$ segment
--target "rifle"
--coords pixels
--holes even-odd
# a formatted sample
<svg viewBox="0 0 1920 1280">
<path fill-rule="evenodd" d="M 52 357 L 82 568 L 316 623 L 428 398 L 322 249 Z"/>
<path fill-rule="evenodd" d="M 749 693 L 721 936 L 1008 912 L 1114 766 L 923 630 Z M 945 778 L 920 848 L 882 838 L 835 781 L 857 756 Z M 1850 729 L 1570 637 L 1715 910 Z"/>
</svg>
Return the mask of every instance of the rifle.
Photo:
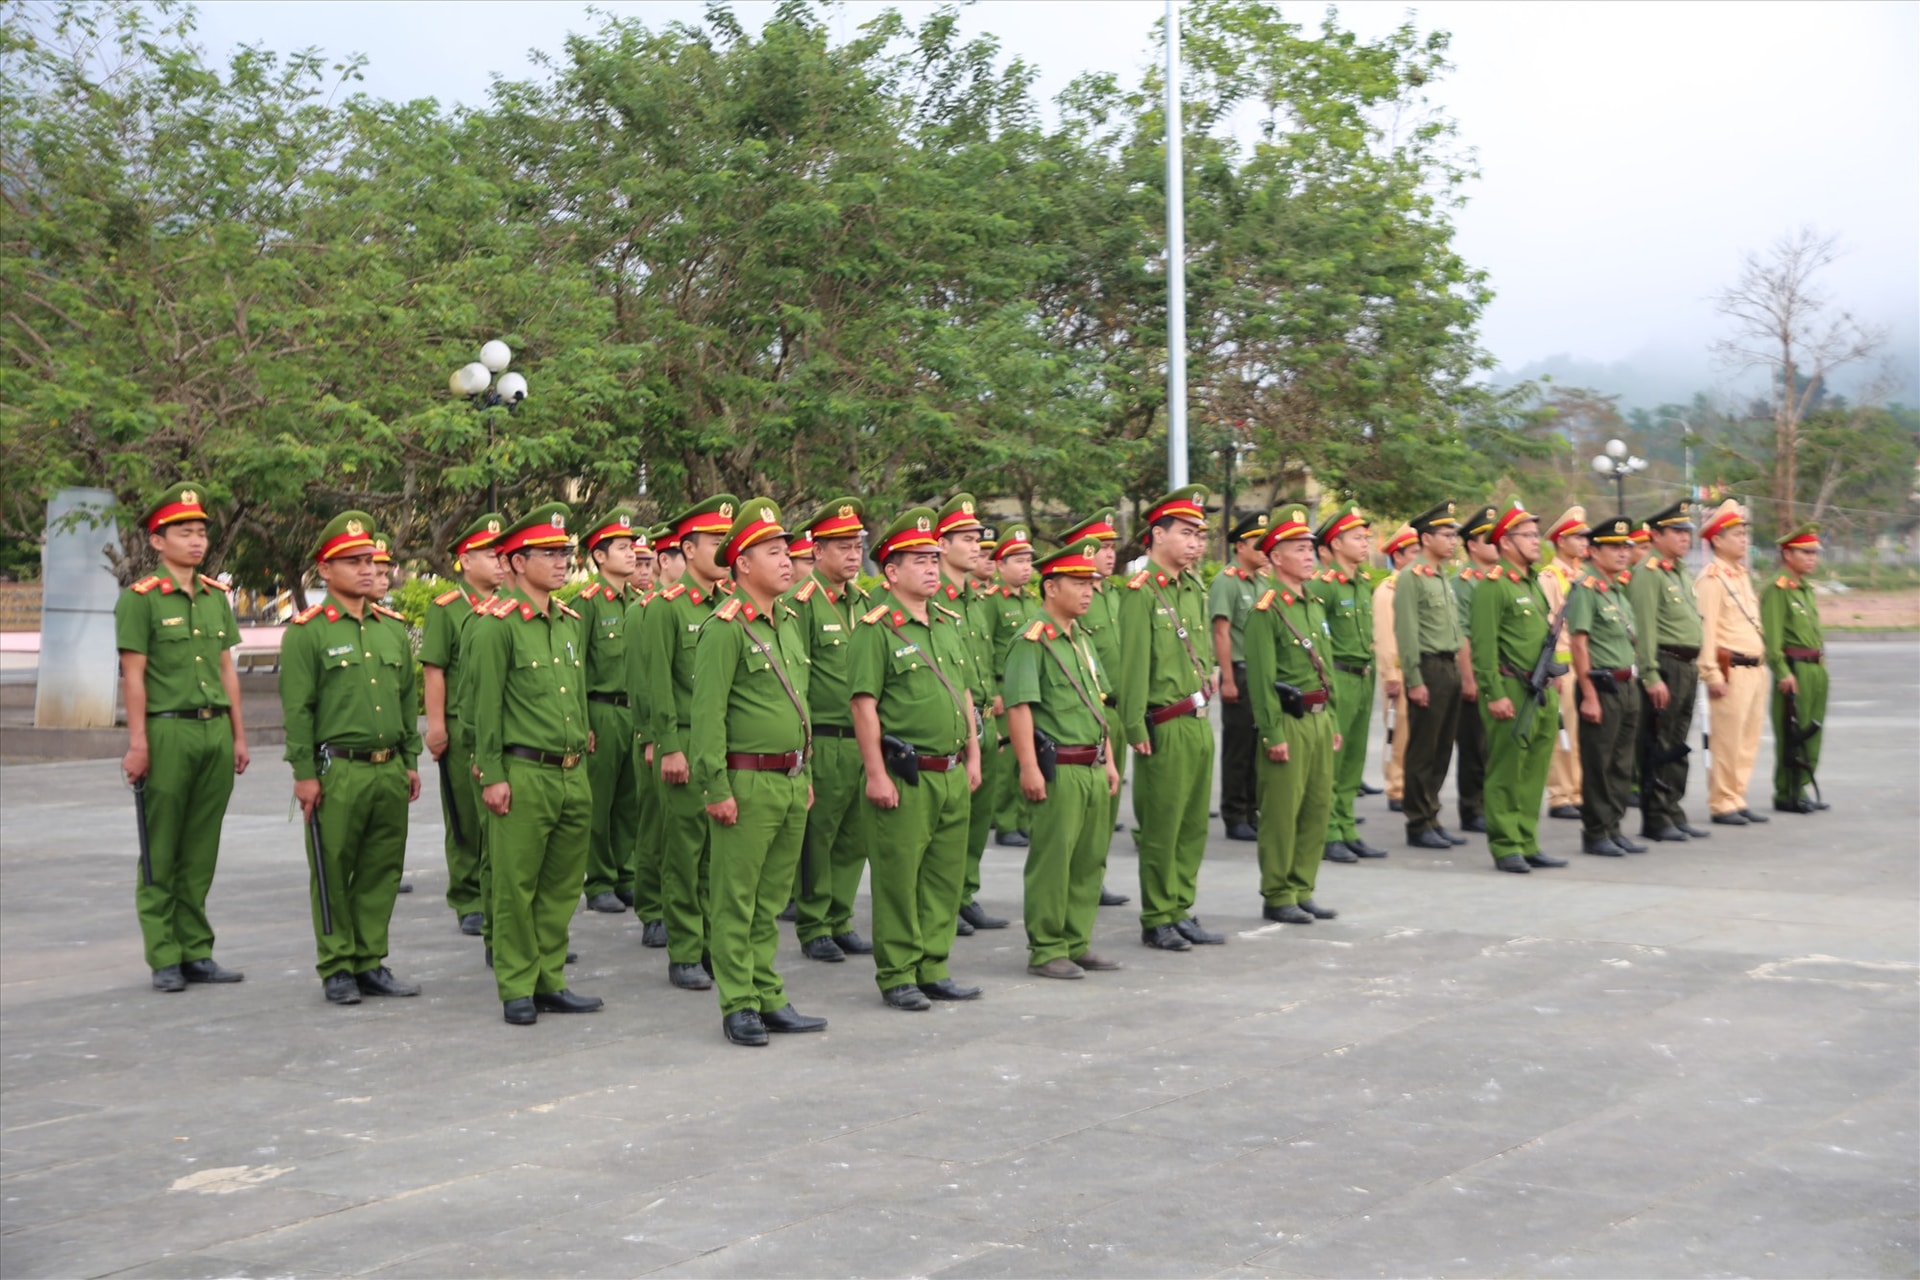
<svg viewBox="0 0 1920 1280">
<path fill-rule="evenodd" d="M 146 781 L 144 777 L 132 783 L 139 849 L 139 862 L 144 887 L 152 887 L 155 883 L 152 865 L 146 809 L 144 796 Z"/>
<path fill-rule="evenodd" d="M 307 819 L 307 831 L 323 935 L 331 935 L 333 931 L 330 897 L 326 881 L 323 850 L 317 808 Z"/>
<path fill-rule="evenodd" d="M 1547 690 L 1555 680 L 1570 670 L 1568 665 L 1555 660 L 1559 638 L 1564 625 L 1566 606 L 1564 602 L 1553 620 L 1526 681 L 1526 690 L 1513 723 L 1512 731 L 1515 741 L 1526 747 L 1533 722 L 1538 711 L 1546 706 Z"/>
<path fill-rule="evenodd" d="M 447 817 L 447 822 L 456 844 L 465 845 L 466 841 L 456 804 L 448 758 L 451 754 L 451 743 L 437 760 L 441 794 Z"/>
<path fill-rule="evenodd" d="M 1787 760 L 1794 799 L 1799 800 L 1802 785 L 1811 785 L 1817 800 L 1823 800 L 1807 750 L 1808 743 L 1822 731 L 1823 721 L 1811 720 L 1802 730 L 1797 710 L 1797 693 L 1783 693 L 1786 737 L 1783 748 L 1787 753 Z"/>
</svg>

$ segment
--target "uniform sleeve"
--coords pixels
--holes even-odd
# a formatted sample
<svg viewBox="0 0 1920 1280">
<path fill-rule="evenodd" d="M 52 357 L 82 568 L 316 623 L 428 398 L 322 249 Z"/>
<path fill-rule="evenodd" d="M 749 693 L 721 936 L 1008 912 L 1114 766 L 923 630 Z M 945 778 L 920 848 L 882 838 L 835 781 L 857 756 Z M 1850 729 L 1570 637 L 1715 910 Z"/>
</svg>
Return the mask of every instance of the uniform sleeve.
<svg viewBox="0 0 1920 1280">
<path fill-rule="evenodd" d="M 1628 599 L 1634 615 L 1636 632 L 1636 656 L 1643 688 L 1650 689 L 1663 684 L 1658 662 L 1657 622 L 1659 606 L 1660 581 L 1657 571 L 1647 570 L 1633 573 L 1628 585 Z"/>
<path fill-rule="evenodd" d="M 317 633 L 305 624 L 295 624 L 287 628 L 283 638 L 278 684 L 282 703 L 285 738 L 285 759 L 292 767 L 295 781 L 308 781 L 317 778 L 315 727 L 318 689 L 317 670 L 313 652 Z"/>
<path fill-rule="evenodd" d="M 1760 613 L 1765 661 L 1776 683 L 1792 674 L 1784 656 L 1787 603 L 1787 591 L 1769 584 L 1763 591 L 1760 604 Z"/>
<path fill-rule="evenodd" d="M 645 642 L 639 647 L 644 650 L 647 669 L 647 701 L 651 728 L 650 739 L 656 743 L 656 760 L 665 755 L 686 750 L 677 719 L 676 697 L 673 680 L 673 666 L 678 640 L 678 611 L 675 600 L 657 600 L 645 613 Z"/>
<path fill-rule="evenodd" d="M 1008 655 L 1003 686 L 1003 697 L 1007 706 L 1034 704 L 1041 702 L 1040 642 L 1019 638 L 1013 642 Z"/>
<path fill-rule="evenodd" d="M 1120 729 L 1129 747 L 1148 742 L 1146 708 L 1152 639 L 1153 604 L 1145 591 L 1129 588 L 1122 591 L 1119 608 L 1119 627 L 1121 643 L 1121 661 L 1117 682 L 1116 699 Z"/>
<path fill-rule="evenodd" d="M 648 666 L 646 658 L 647 650 L 644 640 L 646 608 L 637 601 L 629 605 L 623 621 L 623 629 L 629 638 L 624 657 L 625 674 L 624 681 L 629 700 L 636 741 L 644 743 L 652 740 L 653 728 L 650 718 L 650 683 L 647 678 Z"/>
<path fill-rule="evenodd" d="M 427 611 L 420 658 L 423 664 L 446 670 L 453 665 L 456 639 L 451 610 L 446 606 L 430 604 Z"/>
<path fill-rule="evenodd" d="M 507 621 L 483 615 L 472 619 L 463 638 L 462 653 L 468 686 L 472 692 L 469 723 L 473 725 L 476 745 L 475 758 L 482 787 L 507 780 L 504 767 L 504 695 L 513 639 Z"/>
<path fill-rule="evenodd" d="M 855 622 L 849 658 L 849 683 L 851 697 L 864 695 L 879 698 L 883 690 L 884 655 L 887 642 L 885 633 L 878 624 Z"/>
<path fill-rule="evenodd" d="M 1224 618 L 1231 619 L 1234 611 L 1235 581 L 1225 570 L 1217 574 L 1208 588 L 1206 599 L 1209 620 Z"/>
<path fill-rule="evenodd" d="M 1499 633 L 1502 612 L 1507 593 L 1505 584 L 1489 581 L 1478 584 L 1472 599 L 1472 623 L 1469 635 L 1471 645 L 1475 680 L 1484 691 L 1500 690 L 1499 679 L 1500 652 Z M 1483 693 L 1483 698 L 1505 696 L 1497 693 Z"/>
<path fill-rule="evenodd" d="M 1702 683 L 1718 683 L 1723 677 L 1718 666 L 1717 651 L 1722 646 L 1718 630 L 1729 606 L 1727 590 L 1714 580 L 1715 574 L 1710 567 L 1695 579 L 1697 605 L 1702 625 L 1702 643 L 1696 662 Z"/>
<path fill-rule="evenodd" d="M 738 624 L 714 617 L 703 626 L 695 648 L 692 712 L 686 747 L 689 761 L 691 785 L 701 793 L 704 803 L 715 804 L 732 797 L 725 759 L 728 736 L 727 718 L 732 686 L 739 666 L 741 629 Z"/>
<path fill-rule="evenodd" d="M 151 609 L 145 597 L 129 590 L 121 592 L 114 609 L 116 645 L 118 651 L 149 654 L 151 645 Z"/>
<path fill-rule="evenodd" d="M 238 622 L 230 601 L 223 591 L 217 594 L 220 609 L 225 619 L 225 639 L 220 648 L 224 649 L 232 649 L 238 646 L 240 640 Z"/>
<path fill-rule="evenodd" d="M 398 631 L 398 642 L 402 655 L 400 685 L 402 716 L 402 733 L 399 749 L 404 766 L 410 770 L 415 770 L 423 745 L 418 716 L 413 709 L 419 705 L 419 667 L 412 657 L 410 639 L 405 624 L 397 621 L 392 624 Z"/>
<path fill-rule="evenodd" d="M 1373 641 L 1376 664 L 1384 678 L 1392 679 L 1399 670 L 1399 652 L 1395 627 L 1397 585 L 1389 591 L 1385 584 L 1394 580 L 1390 577 L 1374 588 L 1373 603 Z"/>
<path fill-rule="evenodd" d="M 1462 576 L 1455 577 L 1449 585 L 1449 593 L 1454 603 L 1456 617 L 1461 634 L 1469 634 L 1471 627 L 1471 603 L 1474 593 L 1474 582 Z"/>
<path fill-rule="evenodd" d="M 1413 565 L 1399 571 L 1394 600 L 1394 633 L 1396 648 L 1400 657 L 1403 681 L 1408 689 L 1419 688 L 1425 684 L 1421 670 L 1419 637 L 1420 589 Z"/>
<path fill-rule="evenodd" d="M 1565 634 L 1591 634 L 1597 592 L 1590 588 L 1576 584 L 1572 589 L 1566 606 L 1564 628 Z"/>
<path fill-rule="evenodd" d="M 1251 611 L 1245 630 L 1244 651 L 1247 668 L 1246 693 L 1263 749 L 1289 742 L 1287 718 L 1281 709 L 1278 696 L 1273 686 L 1278 677 L 1277 648 L 1280 625 L 1271 605 L 1267 610 L 1256 608 Z"/>
<path fill-rule="evenodd" d="M 1332 647 L 1332 635 L 1328 611 L 1315 596 L 1309 595 L 1306 600 L 1308 617 L 1311 628 L 1308 635 L 1314 639 L 1315 651 L 1322 658 L 1317 667 L 1327 699 L 1327 705 L 1330 710 L 1338 708 L 1338 683 L 1334 676 L 1330 665 L 1333 660 Z"/>
</svg>

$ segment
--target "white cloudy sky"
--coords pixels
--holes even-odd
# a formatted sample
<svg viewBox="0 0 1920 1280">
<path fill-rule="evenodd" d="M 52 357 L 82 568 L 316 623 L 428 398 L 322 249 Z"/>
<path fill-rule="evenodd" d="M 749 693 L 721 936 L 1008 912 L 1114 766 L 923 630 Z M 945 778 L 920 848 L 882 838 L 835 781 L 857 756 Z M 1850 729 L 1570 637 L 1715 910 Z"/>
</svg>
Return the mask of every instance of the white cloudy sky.
<svg viewBox="0 0 1920 1280">
<path fill-rule="evenodd" d="M 1544 3 L 1365 0 L 1340 6 L 1340 21 L 1363 35 L 1384 32 L 1405 18 L 1453 33 L 1454 74 L 1433 91 L 1477 153 L 1482 173 L 1458 219 L 1458 246 L 1468 261 L 1489 271 L 1499 295 L 1482 325 L 1483 343 L 1510 369 L 1565 353 L 1583 361 L 1670 365 L 1681 383 L 1712 384 L 1705 343 L 1720 329 L 1710 297 L 1736 273 L 1741 256 L 1806 223 L 1839 235 L 1849 252 L 1827 277 L 1833 293 L 1865 320 L 1888 327 L 1891 355 L 1912 364 L 1920 327 L 1920 6 L 1908 3 Z M 367 54 L 366 90 L 381 95 L 483 104 L 492 75 L 528 76 L 530 48 L 557 51 L 566 32 L 593 29 L 589 5 L 568 0 L 497 0 L 479 4 L 228 0 L 202 4 L 198 39 L 215 54 L 242 42 Z M 1133 73 L 1156 56 L 1151 29 L 1165 9 L 1160 0 L 984 0 L 964 11 L 963 28 L 998 34 L 1006 50 L 1036 65 L 1045 97 L 1086 69 Z M 699 20 L 704 5 L 686 0 L 599 0 L 597 8 L 658 22 Z M 855 0 L 831 19 L 849 32 L 881 6 Z M 745 0 L 734 9 L 755 30 L 774 7 L 765 0 Z M 1314 26 L 1324 6 L 1286 5 L 1289 18 Z M 912 20 L 936 7 L 925 0 L 895 4 Z"/>
</svg>

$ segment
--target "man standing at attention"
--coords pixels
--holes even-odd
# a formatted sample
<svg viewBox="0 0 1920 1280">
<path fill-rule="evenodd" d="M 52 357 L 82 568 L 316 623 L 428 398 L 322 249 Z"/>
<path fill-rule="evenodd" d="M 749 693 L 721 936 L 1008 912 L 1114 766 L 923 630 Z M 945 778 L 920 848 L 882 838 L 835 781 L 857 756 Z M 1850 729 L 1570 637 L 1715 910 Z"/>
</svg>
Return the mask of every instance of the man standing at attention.
<svg viewBox="0 0 1920 1280">
<path fill-rule="evenodd" d="M 1375 685 L 1373 642 L 1373 597 L 1364 570 L 1372 549 L 1371 529 L 1356 505 L 1338 507 L 1316 531 L 1316 543 L 1333 556 L 1332 566 L 1304 584 L 1322 610 L 1329 630 L 1329 641 L 1323 654 L 1332 682 L 1336 737 L 1342 744 L 1334 756 L 1332 794 L 1322 857 L 1337 862 L 1386 857 L 1388 851 L 1369 845 L 1359 837 L 1354 806 L 1362 785 Z"/>
<path fill-rule="evenodd" d="M 1256 733 L 1251 705 L 1245 692 L 1244 631 L 1259 591 L 1258 580 L 1267 570 L 1266 558 L 1259 548 L 1268 525 L 1266 511 L 1238 521 L 1229 534 L 1235 562 L 1223 568 L 1208 588 L 1208 611 L 1211 622 L 1211 642 L 1222 704 L 1221 784 L 1220 815 L 1229 840 L 1254 841 L 1258 811 L 1255 789 Z"/>
<path fill-rule="evenodd" d="M 1408 843 L 1411 847 L 1444 850 L 1467 841 L 1446 831 L 1440 822 L 1440 790 L 1450 766 L 1463 702 L 1472 703 L 1478 696 L 1470 645 L 1461 624 L 1457 602 L 1442 571 L 1458 550 L 1460 534 L 1453 501 L 1439 503 L 1411 521 L 1420 541 L 1421 560 L 1401 572 L 1394 602 L 1395 629 L 1409 709 L 1408 742 L 1403 810 Z"/>
<path fill-rule="evenodd" d="M 1639 671 L 1644 690 L 1643 717 L 1653 716 L 1653 731 L 1642 736 L 1662 762 L 1641 761 L 1642 836 L 1671 843 L 1709 837 L 1709 830 L 1688 823 L 1682 804 L 1690 768 L 1684 750 L 1694 714 L 1703 632 L 1692 580 L 1685 571 L 1684 557 L 1691 546 L 1694 528 L 1684 499 L 1647 519 L 1653 555 L 1632 575 L 1629 591 L 1639 638 Z"/>
<path fill-rule="evenodd" d="M 1702 646 L 1697 665 L 1708 695 L 1710 745 L 1709 806 L 1712 823 L 1733 826 L 1767 822 L 1767 816 L 1751 810 L 1746 801 L 1771 683 L 1765 666 L 1760 604 L 1747 565 L 1750 544 L 1748 515 L 1729 498 L 1703 523 L 1702 534 L 1714 558 L 1694 582 L 1702 623 Z"/>
<path fill-rule="evenodd" d="M 636 552 L 645 531 L 634 528 L 635 512 L 621 506 L 591 521 L 582 545 L 592 562 L 596 577 L 577 595 L 574 606 L 584 623 L 589 724 L 596 741 L 586 769 L 593 796 L 593 820 L 584 887 L 588 909 L 611 914 L 624 914 L 632 900 L 633 861 L 639 805 L 631 742 L 634 735 L 626 667 L 626 614 L 640 593 L 632 584 L 636 570 Z"/>
</svg>

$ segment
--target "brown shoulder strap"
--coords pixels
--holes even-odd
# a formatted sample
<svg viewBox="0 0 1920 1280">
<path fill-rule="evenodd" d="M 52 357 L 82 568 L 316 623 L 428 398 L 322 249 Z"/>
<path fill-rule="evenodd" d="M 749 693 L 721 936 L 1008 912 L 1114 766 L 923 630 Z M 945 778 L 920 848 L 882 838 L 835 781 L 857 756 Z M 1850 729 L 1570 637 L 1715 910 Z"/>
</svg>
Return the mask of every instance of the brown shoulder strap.
<svg viewBox="0 0 1920 1280">
<path fill-rule="evenodd" d="M 772 669 L 799 715 L 803 729 L 803 760 L 811 758 L 811 729 L 810 718 L 803 701 L 797 694 L 781 662 L 770 646 L 762 642 L 755 634 L 750 620 L 741 617 L 740 624 L 750 643 L 769 660 Z"/>
<path fill-rule="evenodd" d="M 1169 609 L 1173 616 L 1176 634 L 1180 640 L 1196 675 L 1204 686 L 1209 676 L 1207 668 L 1199 659 L 1191 643 L 1188 630 L 1176 604 L 1170 605 L 1161 593 L 1158 585 L 1149 576 L 1148 585 L 1161 605 Z"/>
<path fill-rule="evenodd" d="M 1286 615 L 1284 600 L 1281 607 L 1272 611 L 1282 622 L 1307 654 L 1314 668 L 1323 690 L 1331 692 L 1331 684 L 1322 661 L 1310 640 L 1300 632 Z M 1309 598 L 1303 594 L 1299 598 L 1304 602 Z"/>
</svg>

